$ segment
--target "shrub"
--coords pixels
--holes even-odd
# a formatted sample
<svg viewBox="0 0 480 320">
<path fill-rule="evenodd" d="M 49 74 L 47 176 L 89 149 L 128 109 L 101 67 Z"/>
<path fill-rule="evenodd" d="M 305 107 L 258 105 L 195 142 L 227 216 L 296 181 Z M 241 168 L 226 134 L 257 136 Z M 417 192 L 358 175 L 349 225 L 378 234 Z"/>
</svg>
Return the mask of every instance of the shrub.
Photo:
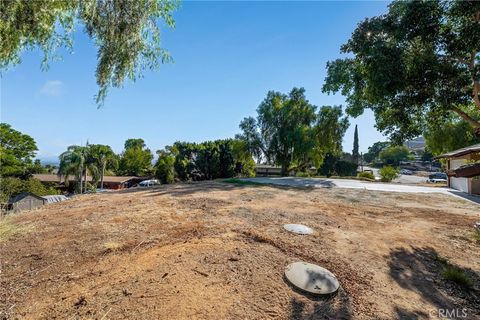
<svg viewBox="0 0 480 320">
<path fill-rule="evenodd" d="M 157 162 L 156 167 L 155 176 L 164 184 L 169 184 L 174 182 L 175 174 L 174 163 L 175 165 L 175 157 L 170 155 L 164 154 L 160 154 Z"/>
<path fill-rule="evenodd" d="M 359 172 L 357 176 L 361 178 L 365 178 L 373 180 L 375 180 L 375 177 L 373 173 L 369 172 Z"/>
<path fill-rule="evenodd" d="M 449 265 L 447 266 L 446 266 L 442 273 L 442 277 L 446 280 L 448 280 L 456 283 L 461 286 L 468 288 L 472 287 L 472 282 L 469 276 L 463 270 L 459 268 L 454 266 Z"/>
<path fill-rule="evenodd" d="M 355 163 L 347 161 L 341 160 L 340 160 L 335 163 L 335 171 L 338 176 L 356 176 L 358 165 Z"/>
<path fill-rule="evenodd" d="M 389 166 L 383 166 L 379 171 L 379 173 L 381 177 L 381 181 L 384 182 L 390 182 L 399 176 L 399 172 L 398 168 L 396 168 Z"/>
<path fill-rule="evenodd" d="M 50 195 L 55 194 L 59 194 L 59 191 L 52 187 L 47 186 L 41 182 L 37 179 L 31 178 L 27 180 L 23 180 L 18 178 L 12 177 L 0 177 L 0 202 L 6 202 L 11 197 L 19 194 L 23 192 L 29 192 L 39 196 Z"/>
<path fill-rule="evenodd" d="M 310 177 L 310 174 L 308 172 L 304 172 L 300 171 L 296 173 L 296 177 Z"/>
</svg>

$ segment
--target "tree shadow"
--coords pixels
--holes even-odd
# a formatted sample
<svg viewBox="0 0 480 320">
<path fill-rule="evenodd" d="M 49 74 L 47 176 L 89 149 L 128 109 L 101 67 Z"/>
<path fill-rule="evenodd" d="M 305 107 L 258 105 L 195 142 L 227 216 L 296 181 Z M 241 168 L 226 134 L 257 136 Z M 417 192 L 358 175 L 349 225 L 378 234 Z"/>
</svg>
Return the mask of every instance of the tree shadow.
<svg viewBox="0 0 480 320">
<path fill-rule="evenodd" d="M 409 311 L 404 309 L 397 306 L 395 308 L 395 315 L 396 315 L 395 319 L 404 320 L 412 320 L 429 319 L 430 317 L 428 313 L 419 310 Z"/>
<path fill-rule="evenodd" d="M 281 186 L 293 188 L 316 188 L 320 187 L 325 188 L 332 188 L 336 186 L 335 183 L 329 180 L 318 178 L 308 178 L 286 177 L 279 177 L 271 178 L 259 177 L 254 178 L 246 178 L 242 180 L 261 183 L 272 186 Z"/>
<path fill-rule="evenodd" d="M 392 250 L 389 255 L 389 274 L 401 287 L 415 292 L 438 309 L 461 309 L 466 308 L 469 315 L 480 315 L 480 309 L 478 289 L 474 289 L 480 282 L 480 277 L 479 273 L 471 269 L 461 267 L 448 262 L 447 260 L 439 256 L 435 249 L 428 247 L 412 247 L 411 251 L 404 248 L 397 248 Z M 473 288 L 469 289 L 459 285 L 442 277 L 442 272 L 446 266 L 457 268 L 469 276 L 473 283 Z M 425 316 L 424 312 L 414 311 L 409 311 L 398 308 L 395 309 L 399 318 L 408 319 L 420 319 Z"/>
<path fill-rule="evenodd" d="M 308 192 L 312 191 L 316 188 L 311 187 L 278 185 L 270 184 L 246 184 L 221 182 L 221 180 L 211 180 L 207 181 L 191 182 L 178 183 L 174 184 L 143 188 L 141 187 L 136 187 L 117 191 L 120 193 L 128 193 L 143 192 L 147 191 L 149 196 L 170 195 L 179 197 L 192 195 L 199 192 L 206 193 L 220 191 L 230 191 L 242 189 L 248 189 L 262 187 L 266 187 L 264 186 L 285 190 L 300 190 Z"/>
</svg>

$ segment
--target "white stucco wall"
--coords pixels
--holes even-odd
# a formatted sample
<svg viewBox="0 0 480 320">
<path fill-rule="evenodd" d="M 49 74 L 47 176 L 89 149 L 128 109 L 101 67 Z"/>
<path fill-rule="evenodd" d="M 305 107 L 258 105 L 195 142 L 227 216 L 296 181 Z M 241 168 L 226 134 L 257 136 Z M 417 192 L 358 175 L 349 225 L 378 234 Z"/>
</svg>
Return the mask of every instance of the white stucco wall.
<svg viewBox="0 0 480 320">
<path fill-rule="evenodd" d="M 450 177 L 450 187 L 457 190 L 468 193 L 469 191 L 469 178 L 460 178 Z M 467 163 L 467 159 L 453 159 L 455 160 L 450 160 L 450 169 L 456 169 L 463 165 Z"/>
<path fill-rule="evenodd" d="M 462 178 L 450 177 L 450 187 L 457 190 L 468 193 L 469 191 L 468 187 L 469 183 L 469 179 L 467 178 Z"/>
</svg>

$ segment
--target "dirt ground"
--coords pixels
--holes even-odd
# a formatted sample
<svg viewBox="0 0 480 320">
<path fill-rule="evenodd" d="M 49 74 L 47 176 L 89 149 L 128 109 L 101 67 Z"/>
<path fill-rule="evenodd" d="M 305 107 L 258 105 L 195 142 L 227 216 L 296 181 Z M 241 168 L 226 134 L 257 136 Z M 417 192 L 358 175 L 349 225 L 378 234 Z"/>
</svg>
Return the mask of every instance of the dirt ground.
<svg viewBox="0 0 480 320">
<path fill-rule="evenodd" d="M 0 319 L 303 319 L 435 319 L 440 317 L 439 309 L 465 310 L 468 319 L 480 318 L 480 245 L 470 237 L 474 222 L 480 221 L 480 206 L 443 195 L 391 193 L 349 189 L 302 189 L 236 185 L 216 182 L 163 186 L 159 188 L 88 195 L 16 215 L 2 222 L 10 228 L 8 239 L 0 239 Z M 336 295 L 318 298 L 296 291 L 282 278 L 286 264 L 301 260 L 318 264 L 331 270 L 342 284 Z M 441 277 L 446 258 L 451 265 L 464 270 L 473 281 L 473 289 L 466 289 Z M 281 227 L 286 223 L 303 223 L 316 230 L 315 235 L 303 236 L 288 233 Z"/>
</svg>

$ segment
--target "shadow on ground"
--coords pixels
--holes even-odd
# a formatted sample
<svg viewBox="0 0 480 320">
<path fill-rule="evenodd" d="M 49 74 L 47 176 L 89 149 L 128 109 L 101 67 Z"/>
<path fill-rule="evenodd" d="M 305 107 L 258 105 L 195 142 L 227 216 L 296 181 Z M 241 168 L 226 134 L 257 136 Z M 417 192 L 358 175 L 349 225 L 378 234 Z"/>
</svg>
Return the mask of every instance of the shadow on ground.
<svg viewBox="0 0 480 320">
<path fill-rule="evenodd" d="M 337 295 L 320 298 L 312 299 L 313 308 L 308 301 L 307 303 L 296 298 L 291 298 L 290 303 L 290 314 L 288 319 L 292 320 L 315 319 L 336 319 L 347 320 L 352 319 L 352 312 L 348 297 L 346 296 L 345 292 L 341 291 Z"/>
<path fill-rule="evenodd" d="M 480 196 L 476 195 L 473 195 L 458 191 L 449 191 L 450 193 L 454 195 L 462 198 L 475 203 L 480 204 Z"/>
<path fill-rule="evenodd" d="M 316 189 L 314 187 L 306 186 L 292 186 L 268 184 L 244 184 L 223 182 L 220 180 L 215 181 L 204 181 L 185 183 L 172 184 L 155 187 L 143 188 L 139 187 L 131 188 L 119 191 L 121 193 L 128 193 L 144 191 L 148 191 L 150 196 L 165 195 L 170 195 L 178 197 L 187 196 L 200 192 L 204 193 L 207 192 L 226 191 L 259 187 L 266 186 L 278 189 L 287 190 L 299 190 L 299 189 L 310 192 Z"/>
<path fill-rule="evenodd" d="M 480 316 L 480 294 L 477 287 L 480 283 L 480 274 L 473 270 L 457 266 L 441 257 L 438 254 L 433 248 L 427 247 L 421 248 L 413 246 L 411 251 L 404 248 L 398 248 L 394 249 L 390 252 L 389 259 L 390 276 L 403 288 L 416 292 L 425 300 L 438 309 L 460 309 L 467 308 L 469 317 L 473 319 L 475 315 Z M 473 288 L 465 288 L 453 282 L 446 280 L 441 276 L 446 264 L 458 268 L 467 274 L 473 282 Z M 428 318 L 424 311 L 410 311 L 397 308 L 396 311 L 398 319 L 421 319 Z"/>
</svg>

